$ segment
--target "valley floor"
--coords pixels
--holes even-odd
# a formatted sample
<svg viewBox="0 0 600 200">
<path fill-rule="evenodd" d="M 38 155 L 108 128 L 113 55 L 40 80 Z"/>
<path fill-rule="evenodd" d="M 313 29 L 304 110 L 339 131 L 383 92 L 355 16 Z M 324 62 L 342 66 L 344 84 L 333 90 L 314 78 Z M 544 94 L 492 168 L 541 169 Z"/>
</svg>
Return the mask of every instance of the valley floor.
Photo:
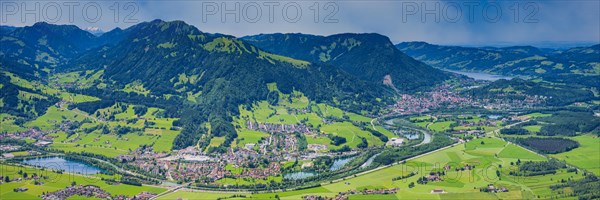
<svg viewBox="0 0 600 200">
<path fill-rule="evenodd" d="M 379 190 L 398 188 L 398 192 L 394 194 L 368 194 L 348 195 L 349 199 L 471 199 L 511 199 L 550 198 L 559 197 L 558 191 L 552 191 L 548 186 L 559 183 L 561 179 L 579 179 L 583 176 L 574 172 L 561 171 L 551 176 L 537 176 L 525 177 L 509 175 L 509 172 L 517 170 L 517 167 L 510 164 L 519 161 L 542 161 L 547 160 L 545 157 L 504 141 L 498 138 L 481 138 L 420 157 L 409 160 L 402 164 L 398 164 L 393 166 L 331 184 L 325 183 L 319 187 L 301 190 L 284 192 L 252 194 L 244 193 L 226 193 L 199 191 L 184 189 L 162 196 L 158 199 L 211 199 L 243 196 L 247 198 L 258 199 L 269 199 L 278 197 L 282 199 L 300 199 L 305 196 L 321 196 L 332 197 L 348 191 Z M 438 181 L 422 184 L 416 183 L 420 177 L 427 176 L 430 172 L 439 170 L 447 166 L 451 169 Z M 480 188 L 487 188 L 491 183 L 496 187 L 506 187 L 508 192 L 491 193 L 480 192 Z M 392 178 L 409 174 L 414 171 L 417 175 L 404 179 L 393 181 Z M 471 170 L 453 170 L 456 168 L 469 165 L 476 167 Z M 409 188 L 409 183 L 415 183 L 414 187 Z M 500 176 L 496 176 L 496 170 L 500 171 Z M 442 190 L 435 193 L 434 190 Z"/>
</svg>

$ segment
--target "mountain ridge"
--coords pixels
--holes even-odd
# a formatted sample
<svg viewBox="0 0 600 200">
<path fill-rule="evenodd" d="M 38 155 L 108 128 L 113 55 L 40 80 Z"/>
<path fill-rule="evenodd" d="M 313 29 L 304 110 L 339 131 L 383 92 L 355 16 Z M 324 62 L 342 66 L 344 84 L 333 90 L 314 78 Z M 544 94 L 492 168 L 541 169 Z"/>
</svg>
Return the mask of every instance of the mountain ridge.
<svg viewBox="0 0 600 200">
<path fill-rule="evenodd" d="M 428 66 L 406 55 L 395 48 L 388 37 L 374 33 L 344 33 L 327 36 L 310 35 L 298 33 L 282 34 L 284 33 L 277 33 L 273 34 L 264 34 L 242 37 L 241 39 L 253 44 L 266 51 L 298 59 L 306 60 L 315 63 L 321 63 L 336 66 L 343 70 L 364 80 L 381 85 L 390 85 L 398 89 L 408 91 L 423 87 L 440 82 L 449 78 L 450 75 Z"/>
</svg>

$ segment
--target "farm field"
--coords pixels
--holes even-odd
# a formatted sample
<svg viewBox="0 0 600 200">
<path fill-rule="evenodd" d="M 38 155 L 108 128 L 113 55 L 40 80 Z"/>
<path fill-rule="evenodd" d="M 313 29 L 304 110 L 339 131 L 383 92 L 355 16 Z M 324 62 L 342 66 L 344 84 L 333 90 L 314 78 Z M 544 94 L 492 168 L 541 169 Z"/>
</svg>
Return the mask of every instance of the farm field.
<svg viewBox="0 0 600 200">
<path fill-rule="evenodd" d="M 596 175 L 600 175 L 600 165 L 599 167 L 600 159 L 600 140 L 597 136 L 593 136 L 590 134 L 586 134 L 588 135 L 584 135 L 568 138 L 575 140 L 580 143 L 579 147 L 567 152 L 551 155 L 553 157 L 564 160 L 568 163 L 581 168 L 588 170 Z"/>
<path fill-rule="evenodd" d="M 113 195 L 122 195 L 133 196 L 143 191 L 147 191 L 155 193 L 160 193 L 167 190 L 163 188 L 148 186 L 136 186 L 124 184 L 111 185 L 97 177 L 91 176 L 84 176 L 66 173 L 60 174 L 51 171 L 34 168 L 8 165 L 0 165 L 0 176 L 4 177 L 8 176 L 12 178 L 21 177 L 18 173 L 21 170 L 29 175 L 36 173 L 42 176 L 48 176 L 48 180 L 42 179 L 40 180 L 45 183 L 42 185 L 35 185 L 33 180 L 24 180 L 21 182 L 12 182 L 0 184 L 0 195 L 4 199 L 37 199 L 44 192 L 51 192 L 63 189 L 73 183 L 87 185 L 92 184 L 100 187 Z M 22 192 L 14 192 L 13 189 L 20 187 L 28 188 L 28 191 Z"/>
<path fill-rule="evenodd" d="M 448 130 L 450 130 L 450 125 L 454 124 L 456 122 L 452 121 L 447 121 L 443 122 L 436 122 L 429 125 L 429 129 L 434 131 L 441 132 Z"/>
<path fill-rule="evenodd" d="M 465 144 L 459 144 L 450 148 L 408 161 L 404 164 L 396 165 L 370 173 L 331 184 L 327 184 L 319 187 L 304 190 L 246 195 L 248 197 L 262 199 L 275 198 L 275 194 L 282 199 L 299 199 L 305 195 L 316 195 L 333 197 L 340 192 L 357 189 L 400 188 L 398 194 L 386 196 L 349 196 L 350 199 L 375 199 L 379 198 L 392 199 L 416 198 L 423 199 L 517 199 L 538 197 L 547 198 L 557 194 L 547 187 L 556 183 L 562 178 L 572 178 L 576 179 L 583 177 L 572 172 L 560 171 L 556 175 L 548 176 L 517 177 L 509 175 L 510 170 L 515 170 L 515 166 L 511 166 L 509 162 L 516 162 L 518 157 L 522 161 L 543 161 L 545 158 L 520 147 L 496 138 L 475 139 Z M 462 171 L 448 170 L 442 181 L 429 183 L 424 185 L 415 183 L 415 187 L 407 190 L 409 182 L 415 182 L 421 176 L 427 175 L 431 171 L 436 171 L 447 165 L 453 168 L 467 165 L 475 165 L 475 169 Z M 177 198 L 190 199 L 199 198 L 203 196 L 227 197 L 234 194 L 204 193 L 179 191 L 160 198 L 169 199 Z M 498 193 L 488 193 L 480 192 L 478 188 L 485 187 L 490 183 L 508 188 L 510 192 Z M 416 176 L 396 181 L 390 180 L 394 177 L 405 175 L 411 172 L 417 172 Z M 439 194 L 431 194 L 432 189 L 442 189 L 447 193 Z M 496 176 L 495 170 L 501 171 L 500 177 Z"/>
<path fill-rule="evenodd" d="M 259 101 L 249 106 L 239 105 L 240 116 L 234 118 L 233 123 L 237 130 L 238 136 L 232 146 L 242 146 L 249 143 L 257 144 L 261 139 L 269 136 L 271 134 L 260 131 L 248 129 L 246 122 L 249 121 L 257 123 L 284 124 L 298 124 L 303 123 L 310 127 L 320 130 L 320 134 L 331 134 L 346 138 L 346 142 L 337 146 L 330 144 L 331 140 L 325 135 L 311 135 L 306 137 L 308 144 L 318 144 L 327 145 L 329 150 L 333 150 L 341 148 L 346 145 L 353 149 L 362 142 L 361 138 L 365 138 L 370 146 L 385 144 L 377 137 L 355 125 L 351 122 L 360 123 L 370 123 L 372 119 L 355 113 L 345 112 L 338 108 L 324 104 L 312 102 L 301 93 L 295 91 L 292 97 L 287 98 L 290 94 L 279 93 L 280 99 L 276 105 L 272 105 L 265 101 Z M 398 136 L 378 125 L 377 130 L 389 138 Z M 324 123 L 324 119 L 328 117 L 333 117 L 345 120 L 336 122 Z M 276 85 L 272 84 L 267 85 L 272 92 L 277 90 Z M 210 146 L 216 146 L 220 140 L 218 137 L 216 141 L 211 141 Z M 296 112 L 296 109 L 305 109 L 301 112 Z"/>
<path fill-rule="evenodd" d="M 0 132 L 14 132 L 23 131 L 26 129 L 22 127 L 15 124 L 15 117 L 9 114 L 3 113 L 1 113 L 0 116 Z"/>
<path fill-rule="evenodd" d="M 354 149 L 357 145 L 361 143 L 361 137 L 367 139 L 369 146 L 378 145 L 382 145 L 383 143 L 379 138 L 374 136 L 370 133 L 362 130 L 349 122 L 343 122 L 341 123 L 338 122 L 330 124 L 325 125 L 320 129 L 325 133 L 332 134 L 346 138 L 347 143 L 344 143 Z"/>
<path fill-rule="evenodd" d="M 155 152 L 170 152 L 172 148 L 172 143 L 180 131 L 176 129 L 172 130 L 173 122 L 177 118 L 161 118 L 155 115 L 162 110 L 155 108 L 149 108 L 145 114 L 139 116 L 134 113 L 133 105 L 128 105 L 124 106 L 125 110 L 117 109 L 116 105 L 103 109 L 101 109 L 91 115 L 77 109 L 67 109 L 66 106 L 60 107 L 50 106 L 45 114 L 25 124 L 26 127 L 35 127 L 41 130 L 49 130 L 53 129 L 67 121 L 80 123 L 79 127 L 69 134 L 63 131 L 59 131 L 51 134 L 54 138 L 50 148 L 61 150 L 68 152 L 84 152 L 100 154 L 105 156 L 114 157 L 123 154 L 127 154 L 132 150 L 134 150 L 143 145 L 153 146 Z M 109 120 L 99 119 L 95 116 L 110 118 L 107 116 L 114 116 L 115 120 Z M 10 116 L 6 116 L 2 118 L 6 123 L 10 123 Z M 125 132 L 117 133 L 122 128 L 130 128 Z M 101 127 L 106 127 L 105 133 Z M 85 129 L 90 129 L 93 131 L 85 131 Z M 11 129 L 11 127 L 3 128 L 4 129 Z"/>
<path fill-rule="evenodd" d="M 48 108 L 45 114 L 32 121 L 26 123 L 25 126 L 30 127 L 37 127 L 41 130 L 48 130 L 52 129 L 56 125 L 61 124 L 64 120 L 77 121 L 83 121 L 86 117 L 81 113 L 76 112 L 78 111 L 73 110 L 69 110 L 65 108 L 61 108 L 54 106 Z"/>
</svg>

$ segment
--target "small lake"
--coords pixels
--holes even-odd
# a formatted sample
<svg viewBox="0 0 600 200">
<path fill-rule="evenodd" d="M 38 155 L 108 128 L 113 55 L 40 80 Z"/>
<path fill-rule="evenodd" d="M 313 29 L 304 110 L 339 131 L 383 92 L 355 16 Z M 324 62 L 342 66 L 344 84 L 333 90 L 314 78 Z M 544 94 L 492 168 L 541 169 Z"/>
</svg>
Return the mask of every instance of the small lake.
<svg viewBox="0 0 600 200">
<path fill-rule="evenodd" d="M 67 159 L 60 157 L 46 157 L 44 158 L 37 158 L 33 159 L 23 160 L 22 163 L 33 166 L 41 167 L 50 169 L 59 170 L 63 170 L 66 172 L 72 173 L 83 174 L 87 175 L 100 173 L 102 170 L 96 167 L 91 166 L 81 162 Z"/>
<path fill-rule="evenodd" d="M 451 70 L 445 69 L 441 69 L 445 71 L 446 71 L 463 75 L 464 75 L 473 79 L 478 80 L 495 81 L 501 79 L 505 79 L 509 80 L 513 78 L 513 77 L 508 76 L 491 74 L 487 73 L 479 72 L 468 72 Z"/>
<path fill-rule="evenodd" d="M 283 175 L 283 178 L 288 179 L 295 180 L 302 179 L 317 175 L 319 173 L 313 172 L 292 172 Z M 330 170 L 333 171 L 339 170 L 349 162 L 356 157 L 347 157 L 349 158 L 345 158 L 335 159 L 334 161 L 330 167 Z"/>
<path fill-rule="evenodd" d="M 355 157 L 347 157 L 349 158 L 337 159 L 336 159 L 333 163 L 330 168 L 331 171 L 335 171 L 340 169 L 354 158 Z"/>
</svg>

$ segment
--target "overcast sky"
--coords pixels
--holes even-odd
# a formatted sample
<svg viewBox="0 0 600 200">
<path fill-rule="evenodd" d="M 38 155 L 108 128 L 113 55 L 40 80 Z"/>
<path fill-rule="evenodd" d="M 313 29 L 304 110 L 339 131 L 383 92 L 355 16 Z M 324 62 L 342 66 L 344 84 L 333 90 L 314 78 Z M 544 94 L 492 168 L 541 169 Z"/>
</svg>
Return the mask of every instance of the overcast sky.
<svg viewBox="0 0 600 200">
<path fill-rule="evenodd" d="M 29 1 L 0 1 L 0 21 L 2 25 L 25 26 L 40 21 L 62 24 L 74 24 L 82 28 L 95 27 L 107 31 L 117 27 L 125 28 L 139 22 L 157 19 L 170 20 L 182 20 L 205 32 L 230 34 L 236 36 L 280 32 L 286 33 L 295 32 L 323 35 L 347 32 L 374 32 L 388 36 L 395 43 L 405 41 L 423 41 L 440 44 L 485 45 L 512 44 L 538 44 L 548 42 L 600 42 L 600 0 L 589 0 L 569 1 L 565 0 L 523 1 L 428 1 L 363 0 L 341 1 L 313 1 L 309 0 L 295 1 L 196 1 L 192 0 L 172 1 L 111 1 Z"/>
</svg>

